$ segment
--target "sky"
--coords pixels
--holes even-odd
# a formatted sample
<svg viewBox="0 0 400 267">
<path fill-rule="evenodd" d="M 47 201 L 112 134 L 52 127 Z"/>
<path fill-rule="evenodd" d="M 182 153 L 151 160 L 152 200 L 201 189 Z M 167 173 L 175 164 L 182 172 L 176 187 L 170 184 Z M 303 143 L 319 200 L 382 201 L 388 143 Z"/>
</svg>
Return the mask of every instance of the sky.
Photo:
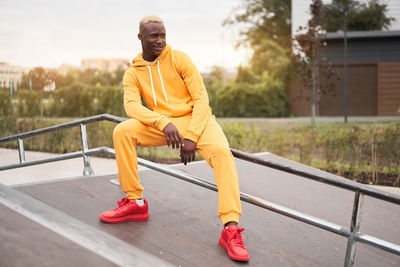
<svg viewBox="0 0 400 267">
<path fill-rule="evenodd" d="M 204 0 L 200 1 L 178 0 L 64 0 L 0 0 L 0 62 L 8 62 L 13 65 L 28 67 L 42 66 L 47 67 L 57 67 L 64 63 L 80 66 L 81 58 L 125 58 L 132 60 L 141 50 L 140 42 L 137 38 L 139 20 L 145 15 L 156 14 L 163 18 L 167 32 L 167 42 L 175 49 L 188 53 L 199 69 L 204 71 L 215 65 L 232 68 L 245 63 L 250 53 L 244 49 L 235 50 L 235 42 L 238 38 L 233 28 L 222 27 L 222 22 L 241 1 L 235 0 Z"/>
<path fill-rule="evenodd" d="M 218 65 L 232 70 L 241 64 L 246 64 L 251 55 L 250 51 L 243 48 L 235 50 L 235 43 L 239 39 L 237 30 L 233 27 L 223 27 L 222 23 L 241 2 L 241 0 L 94 0 L 0 0 L 0 62 L 8 62 L 13 65 L 28 67 L 41 66 L 55 68 L 64 63 L 79 67 L 82 58 L 125 58 L 132 60 L 141 50 L 140 42 L 137 38 L 139 20 L 145 15 L 156 14 L 163 18 L 167 32 L 167 42 L 175 49 L 188 53 L 200 71 L 207 71 L 213 66 Z M 293 0 L 295 8 L 293 22 L 300 23 L 307 20 L 307 8 L 309 0 Z M 394 15 L 398 18 L 394 28 L 400 31 L 400 0 L 383 0 L 392 3 Z"/>
</svg>

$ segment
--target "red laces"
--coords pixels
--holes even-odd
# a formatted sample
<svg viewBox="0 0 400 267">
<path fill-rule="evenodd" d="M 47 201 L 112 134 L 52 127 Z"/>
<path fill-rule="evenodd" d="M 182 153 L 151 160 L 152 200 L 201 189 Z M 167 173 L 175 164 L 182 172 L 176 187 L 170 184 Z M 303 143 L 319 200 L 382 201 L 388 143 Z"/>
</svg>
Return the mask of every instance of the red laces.
<svg viewBox="0 0 400 267">
<path fill-rule="evenodd" d="M 131 201 L 126 197 L 124 198 L 122 198 L 121 201 L 116 202 L 118 203 L 118 207 L 113 209 L 115 211 L 119 211 L 121 207 L 122 207 L 129 203 Z"/>
<path fill-rule="evenodd" d="M 244 230 L 244 228 L 238 228 L 234 230 L 236 232 L 234 232 L 231 240 L 229 241 L 232 242 L 236 245 L 241 247 L 245 247 L 242 237 L 242 233 Z"/>
<path fill-rule="evenodd" d="M 125 198 L 121 199 L 122 200 L 117 202 L 119 207 L 126 205 L 128 202 L 129 204 L 129 200 L 126 196 Z"/>
</svg>

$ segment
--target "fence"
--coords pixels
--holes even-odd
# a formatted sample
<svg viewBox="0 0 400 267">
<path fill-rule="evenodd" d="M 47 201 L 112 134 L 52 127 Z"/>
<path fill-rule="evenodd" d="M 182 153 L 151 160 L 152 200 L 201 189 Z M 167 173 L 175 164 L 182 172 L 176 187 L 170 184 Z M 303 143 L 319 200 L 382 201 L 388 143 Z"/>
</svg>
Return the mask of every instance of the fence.
<svg viewBox="0 0 400 267">
<path fill-rule="evenodd" d="M 264 159 L 239 150 L 231 149 L 232 154 L 237 158 L 292 174 L 323 183 L 338 187 L 355 192 L 351 222 L 350 228 L 345 227 L 280 205 L 245 193 L 240 193 L 241 200 L 246 202 L 272 211 L 306 223 L 348 238 L 348 242 L 344 264 L 345 267 L 353 265 L 355 257 L 356 243 L 360 242 L 387 251 L 394 254 L 400 255 L 400 245 L 395 244 L 372 236 L 360 233 L 360 228 L 363 200 L 365 195 L 400 205 L 400 196 L 375 189 L 353 181 L 337 178 L 333 178 L 326 175 L 314 173 L 303 169 L 290 166 L 282 163 Z M 8 142 L 18 140 L 19 159 L 20 163 L 4 166 L 0 166 L 0 171 L 10 169 L 80 157 L 83 158 L 84 166 L 83 175 L 89 175 L 94 174 L 90 164 L 90 156 L 102 153 L 110 154 L 116 156 L 113 148 L 101 147 L 89 149 L 87 143 L 86 124 L 102 121 L 108 121 L 119 123 L 127 119 L 107 114 L 103 114 L 28 132 L 14 135 L 9 137 L 0 138 L 0 143 Z M 58 155 L 51 158 L 30 161 L 26 161 L 23 140 L 25 138 L 31 137 L 78 126 L 80 127 L 80 133 L 82 146 L 82 150 L 80 151 Z M 217 191 L 216 185 L 197 177 L 191 175 L 144 159 L 138 158 L 138 164 L 212 190 Z"/>
</svg>

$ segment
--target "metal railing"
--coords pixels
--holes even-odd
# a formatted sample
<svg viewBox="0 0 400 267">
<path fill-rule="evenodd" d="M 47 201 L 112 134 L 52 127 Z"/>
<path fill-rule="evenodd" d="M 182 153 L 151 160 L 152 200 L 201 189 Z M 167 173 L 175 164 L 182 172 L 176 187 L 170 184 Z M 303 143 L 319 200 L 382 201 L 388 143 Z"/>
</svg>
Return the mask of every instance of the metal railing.
<svg viewBox="0 0 400 267">
<path fill-rule="evenodd" d="M 345 227 L 280 205 L 245 193 L 240 192 L 240 197 L 242 201 L 255 205 L 320 228 L 328 231 L 348 238 L 348 242 L 345 256 L 344 267 L 353 266 L 355 256 L 356 242 L 360 242 L 386 251 L 395 254 L 400 255 L 400 245 L 395 244 L 372 236 L 360 233 L 360 228 L 363 200 L 365 195 L 400 205 L 400 196 L 386 192 L 352 181 L 338 178 L 318 173 L 314 173 L 307 170 L 295 167 L 279 162 L 264 159 L 239 150 L 231 149 L 232 154 L 237 158 L 261 165 L 265 166 L 323 183 L 355 192 L 350 228 Z M 19 134 L 4 138 L 0 138 L 0 143 L 18 140 L 18 145 L 20 163 L 4 166 L 0 166 L 0 171 L 10 169 L 79 157 L 83 157 L 84 165 L 83 175 L 89 175 L 94 173 L 90 165 L 90 156 L 102 153 L 110 154 L 115 156 L 115 152 L 112 148 L 104 147 L 89 149 L 87 143 L 86 124 L 101 121 L 109 121 L 119 123 L 127 119 L 107 114 L 104 114 L 41 129 Z M 31 161 L 26 161 L 24 152 L 23 139 L 47 133 L 77 126 L 81 127 L 80 128 L 82 147 L 82 151 L 74 152 L 55 156 L 51 158 Z M 138 164 L 212 190 L 217 191 L 216 185 L 200 178 L 144 159 L 138 158 Z"/>
<path fill-rule="evenodd" d="M 103 147 L 89 149 L 87 144 L 87 139 L 86 124 L 103 121 L 107 121 L 119 123 L 126 119 L 108 114 L 102 114 L 61 124 L 44 128 L 10 136 L 8 137 L 0 138 L 0 144 L 3 143 L 18 140 L 19 163 L 4 166 L 0 166 L 0 171 L 10 169 L 35 165 L 40 164 L 75 158 L 82 157 L 84 162 L 84 166 L 83 175 L 89 175 L 94 173 L 90 165 L 90 156 L 102 153 L 110 153 L 109 148 Z M 75 127 L 80 126 L 80 132 L 82 148 L 82 151 L 67 153 L 39 160 L 25 161 L 24 139 L 65 129 Z"/>
</svg>

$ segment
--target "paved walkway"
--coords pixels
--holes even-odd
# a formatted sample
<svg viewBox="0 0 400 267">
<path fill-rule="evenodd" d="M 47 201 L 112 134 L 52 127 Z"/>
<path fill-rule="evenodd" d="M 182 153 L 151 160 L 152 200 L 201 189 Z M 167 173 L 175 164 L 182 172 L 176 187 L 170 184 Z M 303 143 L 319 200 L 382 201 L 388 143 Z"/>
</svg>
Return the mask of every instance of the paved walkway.
<svg viewBox="0 0 400 267">
<path fill-rule="evenodd" d="M 228 121 L 261 122 L 293 122 L 306 123 L 311 122 L 311 117 L 291 117 L 289 118 L 218 118 L 218 121 Z M 400 122 L 400 115 L 398 116 L 348 116 L 348 122 Z M 316 117 L 316 122 L 344 122 L 344 116 L 323 116 L 321 117 Z"/>
<path fill-rule="evenodd" d="M 83 172 L 83 159 L 80 158 L 67 160 L 20 168 L 0 171 L 0 182 L 7 185 L 24 183 L 69 177 L 81 176 Z M 114 159 L 108 159 L 91 157 L 91 164 L 93 169 L 96 174 L 100 174 L 113 173 L 117 172 L 117 167 Z M 2 166 L 11 164 L 15 164 L 19 162 L 18 150 L 0 148 L 0 165 Z M 25 155 L 26 161 L 48 158 L 53 156 L 56 154 L 38 152 L 26 151 Z"/>
<path fill-rule="evenodd" d="M 11 185 L 36 182 L 71 177 L 75 177 L 82 176 L 83 172 L 83 158 L 75 158 L 77 159 L 72 159 L 26 167 L 0 171 L 0 183 L 7 185 Z M 115 159 L 109 159 L 97 157 L 91 157 L 91 165 L 94 173 L 98 175 L 113 174 L 117 173 L 117 167 Z M 0 166 L 15 164 L 19 162 L 18 150 L 0 148 Z M 26 151 L 25 155 L 26 161 L 49 158 L 57 154 L 30 151 Z M 139 170 L 143 170 L 147 168 L 139 166 Z"/>
</svg>

